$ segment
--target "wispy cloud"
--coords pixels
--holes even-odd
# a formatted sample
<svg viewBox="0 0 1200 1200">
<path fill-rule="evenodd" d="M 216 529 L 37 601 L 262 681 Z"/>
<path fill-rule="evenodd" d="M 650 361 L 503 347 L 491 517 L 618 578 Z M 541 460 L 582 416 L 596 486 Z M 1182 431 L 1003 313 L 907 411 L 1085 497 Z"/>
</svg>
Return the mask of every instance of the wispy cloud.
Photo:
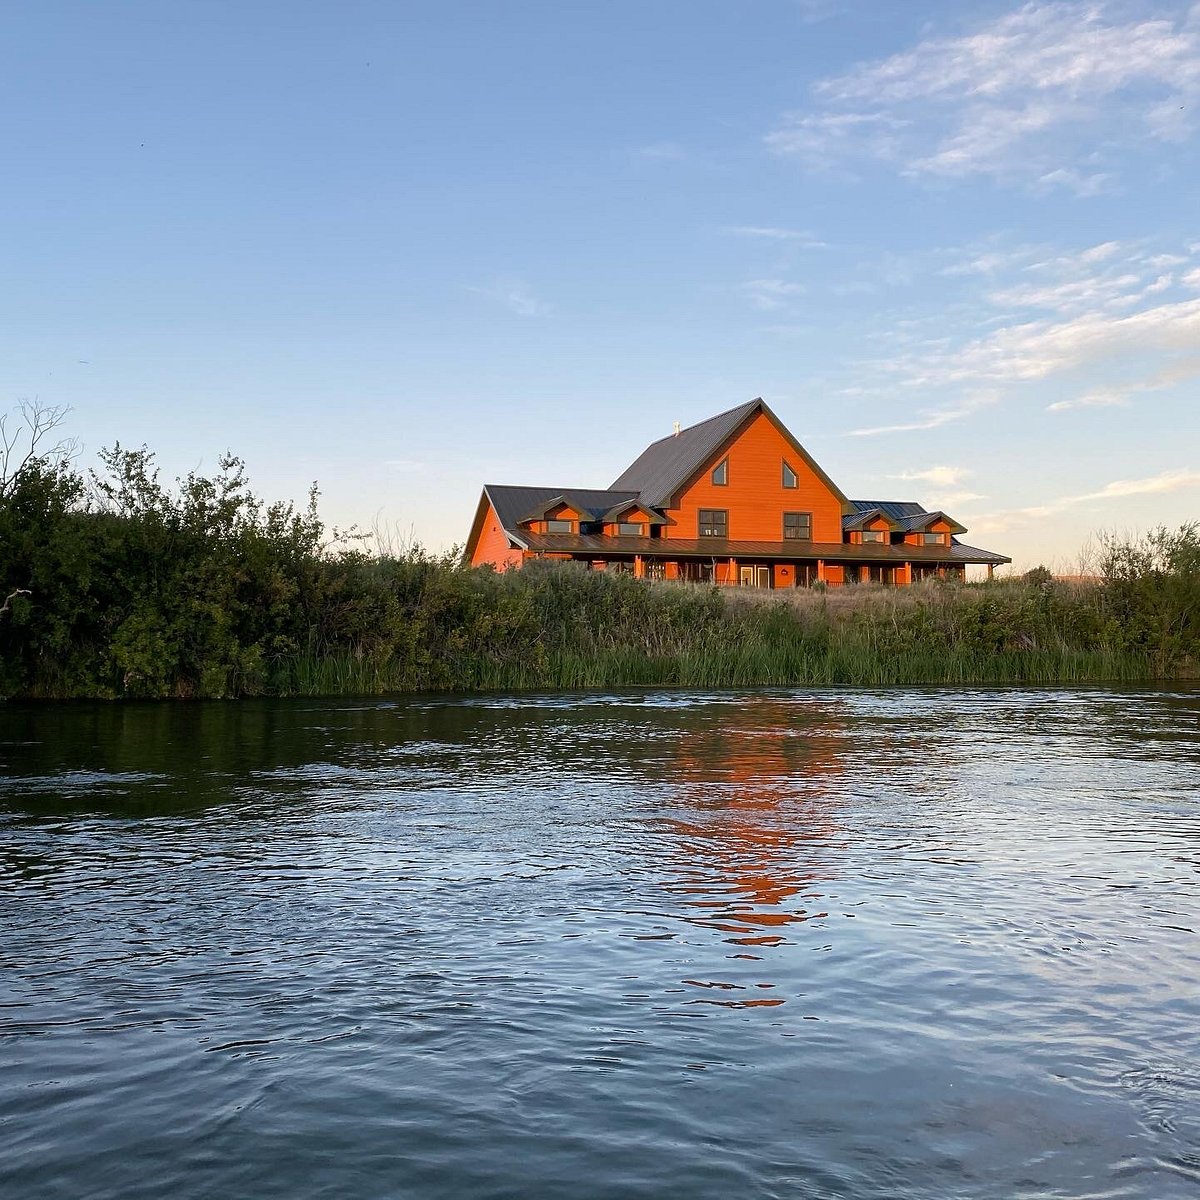
<svg viewBox="0 0 1200 1200">
<path fill-rule="evenodd" d="M 1075 507 L 1140 496 L 1170 493 L 1200 487 L 1200 471 L 1188 468 L 1163 470 L 1155 475 L 1138 479 L 1113 481 L 1091 492 L 1057 498 L 1040 505 L 994 513 L 977 521 L 974 526 L 976 532 L 1002 532 L 1017 526 L 1032 524 Z"/>
<path fill-rule="evenodd" d="M 467 291 L 500 304 L 516 315 L 524 317 L 536 317 L 549 315 L 553 310 L 552 306 L 537 296 L 531 287 L 521 280 L 509 279 L 495 281 L 486 285 L 470 286 Z"/>
<path fill-rule="evenodd" d="M 685 160 L 688 156 L 687 150 L 679 143 L 672 141 L 661 141 L 638 147 L 635 152 L 637 157 L 654 161 L 676 162 Z"/>
<path fill-rule="evenodd" d="M 815 168 L 847 155 L 883 159 L 909 174 L 953 178 L 981 175 L 1022 179 L 1041 188 L 1065 187 L 1083 195 L 1097 192 L 1107 185 L 1109 172 L 1095 161 L 1101 150 L 1146 139 L 1177 143 L 1191 136 L 1191 104 L 1200 94 L 1200 24 L 1187 16 L 1130 18 L 1112 5 L 1086 1 L 1029 3 L 963 36 L 927 38 L 908 51 L 860 66 L 815 85 L 813 109 L 787 115 L 765 140 L 775 153 L 799 156 Z"/>
<path fill-rule="evenodd" d="M 963 420 L 991 404 L 1033 399 L 1052 412 L 1123 407 L 1142 396 L 1200 379 L 1200 244 L 1183 252 L 1145 242 L 1102 241 L 1071 250 L 1026 244 L 1010 247 L 996 241 L 934 253 L 924 262 L 924 277 L 942 277 L 955 302 L 939 302 L 933 327 L 928 316 L 910 309 L 866 336 L 886 353 L 876 360 L 861 360 L 851 383 L 869 394 L 890 396 L 890 421 L 851 429 L 850 436 L 865 437 L 931 430 Z"/>
<path fill-rule="evenodd" d="M 958 485 L 973 473 L 968 469 L 962 467 L 936 466 L 923 470 L 903 472 L 889 477 L 897 480 L 926 482 L 943 487 L 952 487 Z"/>
<path fill-rule="evenodd" d="M 1124 407 L 1129 405 L 1134 395 L 1165 389 L 1200 377 L 1200 357 L 1189 356 L 1174 363 L 1162 370 L 1128 382 L 1124 384 L 1095 389 L 1072 398 L 1052 403 L 1047 406 L 1047 411 L 1055 412 L 1094 407 Z"/>
<path fill-rule="evenodd" d="M 811 232 L 786 228 L 763 226 L 734 226 L 729 228 L 728 232 L 737 236 L 784 242 L 803 248 L 825 248 L 827 243 L 817 238 Z"/>
<path fill-rule="evenodd" d="M 778 279 L 757 279 L 744 282 L 739 288 L 740 293 L 747 298 L 754 307 L 764 311 L 772 311 L 784 308 L 794 299 L 805 294 L 806 288 L 801 284 Z"/>
<path fill-rule="evenodd" d="M 991 392 L 967 397 L 955 404 L 940 408 L 926 408 L 918 409 L 913 419 L 892 424 L 853 429 L 846 436 L 868 437 L 907 432 L 923 431 L 938 428 L 961 420 L 982 408 L 997 402 L 998 396 Z"/>
</svg>

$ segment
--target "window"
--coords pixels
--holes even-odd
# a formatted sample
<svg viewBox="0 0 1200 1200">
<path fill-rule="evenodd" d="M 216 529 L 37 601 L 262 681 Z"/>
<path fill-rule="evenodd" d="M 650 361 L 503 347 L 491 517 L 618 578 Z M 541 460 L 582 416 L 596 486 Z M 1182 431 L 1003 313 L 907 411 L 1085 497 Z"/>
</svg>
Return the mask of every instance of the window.
<svg viewBox="0 0 1200 1200">
<path fill-rule="evenodd" d="M 861 536 L 863 543 L 883 543 L 886 539 L 886 535 L 884 531 L 874 530 L 863 530 Z"/>
<path fill-rule="evenodd" d="M 727 538 L 727 510 L 699 510 L 699 536 L 703 538 Z"/>
<path fill-rule="evenodd" d="M 785 540 L 811 540 L 812 534 L 812 518 L 810 513 L 788 512 L 783 514 L 783 536 Z"/>
<path fill-rule="evenodd" d="M 927 532 L 922 535 L 924 544 L 929 545 L 938 545 L 945 544 L 945 536 L 941 533 L 933 533 Z"/>
<path fill-rule="evenodd" d="M 558 519 L 551 519 L 546 522 L 547 533 L 570 533 L 574 532 L 574 524 L 572 520 Z"/>
<path fill-rule="evenodd" d="M 617 531 L 618 535 L 627 536 L 644 536 L 645 532 L 645 525 L 641 523 L 629 522 L 620 522 L 617 526 Z"/>
<path fill-rule="evenodd" d="M 713 485 L 720 486 L 726 486 L 728 482 L 728 459 L 726 458 L 719 463 L 714 469 L 711 474 L 711 481 Z"/>
<path fill-rule="evenodd" d="M 786 489 L 794 489 L 798 488 L 798 476 L 794 469 L 785 461 L 782 464 L 782 486 Z"/>
</svg>

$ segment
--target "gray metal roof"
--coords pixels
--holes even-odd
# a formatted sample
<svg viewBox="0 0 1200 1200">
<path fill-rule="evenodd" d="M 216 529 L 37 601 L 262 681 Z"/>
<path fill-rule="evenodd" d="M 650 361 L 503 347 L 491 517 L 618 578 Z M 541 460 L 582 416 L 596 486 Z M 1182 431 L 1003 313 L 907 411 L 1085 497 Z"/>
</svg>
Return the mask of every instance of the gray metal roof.
<svg viewBox="0 0 1200 1200">
<path fill-rule="evenodd" d="M 638 498 L 638 492 L 555 487 L 533 487 L 498 485 L 488 484 L 484 489 L 504 529 L 511 533 L 517 530 L 520 522 L 538 507 L 557 497 L 569 497 L 569 502 L 582 508 L 597 521 L 603 514 L 619 503 Z"/>
<path fill-rule="evenodd" d="M 614 489 L 634 489 L 646 503 L 659 508 L 727 440 L 762 402 L 757 399 L 720 414 L 651 444 L 612 485 Z"/>
<path fill-rule="evenodd" d="M 926 511 L 919 503 L 873 500 L 851 500 L 851 503 L 859 513 L 871 510 L 879 510 L 892 519 L 900 521 L 906 518 L 923 515 Z"/>
<path fill-rule="evenodd" d="M 520 531 L 516 538 L 526 549 L 544 553 L 568 553 L 585 557 L 640 556 L 669 560 L 686 558 L 760 560 L 814 560 L 874 562 L 930 562 L 986 564 L 1004 564 L 1012 561 L 1007 556 L 954 542 L 949 546 L 931 546 L 824 543 L 794 541 L 768 542 L 706 538 L 701 539 L 653 538 L 535 534 Z"/>
</svg>

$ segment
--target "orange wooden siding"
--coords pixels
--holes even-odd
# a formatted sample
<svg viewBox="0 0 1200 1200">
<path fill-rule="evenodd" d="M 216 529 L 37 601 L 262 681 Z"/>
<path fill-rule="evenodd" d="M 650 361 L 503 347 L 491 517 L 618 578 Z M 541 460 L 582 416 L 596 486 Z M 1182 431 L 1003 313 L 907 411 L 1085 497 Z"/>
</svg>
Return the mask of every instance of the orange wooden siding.
<svg viewBox="0 0 1200 1200">
<path fill-rule="evenodd" d="M 727 510 L 729 539 L 782 542 L 784 512 L 812 513 L 812 539 L 817 542 L 842 542 L 841 505 L 836 496 L 793 448 L 771 420 L 760 411 L 730 446 L 718 450 L 680 497 L 678 507 L 669 511 L 676 524 L 663 529 L 663 537 L 695 539 L 698 535 L 700 509 Z M 728 483 L 724 486 L 713 485 L 710 477 L 714 466 L 728 458 Z M 798 488 L 783 488 L 782 469 L 785 459 L 798 477 Z M 796 541 L 796 553 L 803 553 L 804 542 Z"/>
<path fill-rule="evenodd" d="M 920 545 L 924 544 L 924 532 L 941 534 L 943 544 L 950 545 L 950 537 L 951 527 L 945 520 L 939 520 L 930 525 L 927 529 L 906 535 L 904 539 L 906 544 Z"/>
<path fill-rule="evenodd" d="M 523 557 L 521 551 L 510 549 L 507 536 L 504 532 L 493 506 L 489 504 L 483 521 L 482 530 L 471 558 L 472 567 L 490 563 L 499 570 L 519 566 Z"/>
</svg>

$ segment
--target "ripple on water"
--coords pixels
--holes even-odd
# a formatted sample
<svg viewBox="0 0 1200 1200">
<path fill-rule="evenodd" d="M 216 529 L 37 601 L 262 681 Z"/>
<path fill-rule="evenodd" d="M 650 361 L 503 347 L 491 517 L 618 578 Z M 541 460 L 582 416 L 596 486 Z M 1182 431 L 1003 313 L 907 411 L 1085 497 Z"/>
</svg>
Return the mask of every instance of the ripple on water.
<svg viewBox="0 0 1200 1200">
<path fill-rule="evenodd" d="M 19 1196 L 757 1196 L 928 1197 L 1193 1195 L 1200 1178 L 1200 943 L 1199 697 L 1191 692 L 985 691 L 634 693 L 221 706 L 0 709 L 0 1129 L 0 1191 Z"/>
</svg>

